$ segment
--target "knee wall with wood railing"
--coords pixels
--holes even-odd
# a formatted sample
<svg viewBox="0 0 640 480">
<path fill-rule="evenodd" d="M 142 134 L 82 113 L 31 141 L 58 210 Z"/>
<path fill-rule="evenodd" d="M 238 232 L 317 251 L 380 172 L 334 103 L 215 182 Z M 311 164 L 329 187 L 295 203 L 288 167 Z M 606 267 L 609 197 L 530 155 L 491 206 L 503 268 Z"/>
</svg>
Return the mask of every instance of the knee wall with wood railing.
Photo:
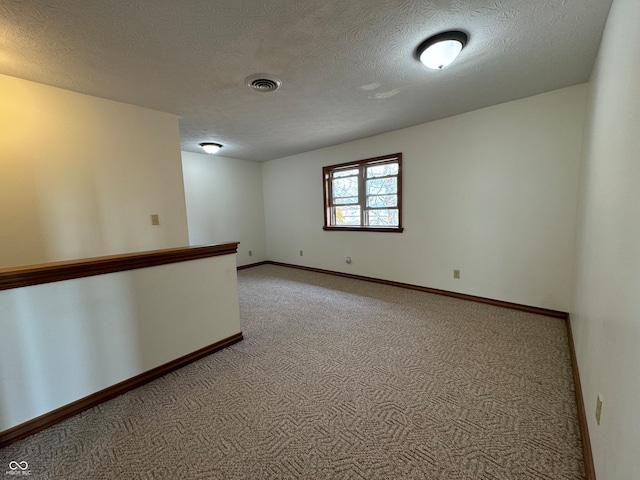
<svg viewBox="0 0 640 480">
<path fill-rule="evenodd" d="M 236 261 L 237 241 L 223 244 L 178 248 L 0 269 L 0 446 L 8 444 L 223 347 L 241 340 L 237 290 Z"/>
</svg>

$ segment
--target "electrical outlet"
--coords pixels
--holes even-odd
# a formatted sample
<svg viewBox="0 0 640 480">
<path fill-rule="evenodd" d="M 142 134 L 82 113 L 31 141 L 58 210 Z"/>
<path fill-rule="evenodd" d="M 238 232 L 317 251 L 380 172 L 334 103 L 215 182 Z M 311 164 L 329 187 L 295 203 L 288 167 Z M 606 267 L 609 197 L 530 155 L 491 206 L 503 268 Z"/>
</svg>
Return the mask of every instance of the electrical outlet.
<svg viewBox="0 0 640 480">
<path fill-rule="evenodd" d="M 299 253 L 300 256 L 303 256 L 303 250 L 300 250 Z"/>
<path fill-rule="evenodd" d="M 159 215 L 157 214 L 151 214 L 151 224 L 154 225 L 159 225 Z"/>
<path fill-rule="evenodd" d="M 252 252 L 250 249 L 248 252 L 248 256 L 252 256 Z"/>
<path fill-rule="evenodd" d="M 458 269 L 454 270 L 453 271 L 453 278 L 458 279 L 460 278 L 460 270 L 456 270 Z"/>
<path fill-rule="evenodd" d="M 597 399 L 595 415 L 597 424 L 599 425 L 600 423 L 602 407 L 603 402 L 602 398 L 600 394 L 598 394 Z"/>
</svg>

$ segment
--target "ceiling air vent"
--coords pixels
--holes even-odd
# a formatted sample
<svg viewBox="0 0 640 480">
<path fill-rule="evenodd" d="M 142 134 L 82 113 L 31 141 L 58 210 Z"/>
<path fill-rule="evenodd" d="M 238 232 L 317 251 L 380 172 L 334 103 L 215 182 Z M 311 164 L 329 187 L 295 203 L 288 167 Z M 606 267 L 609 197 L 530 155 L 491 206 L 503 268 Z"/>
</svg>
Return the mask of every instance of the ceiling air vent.
<svg viewBox="0 0 640 480">
<path fill-rule="evenodd" d="M 259 92 L 271 92 L 277 90 L 282 84 L 281 80 L 274 76 L 265 74 L 257 74 L 251 76 L 246 79 L 246 84 L 252 89 Z"/>
</svg>

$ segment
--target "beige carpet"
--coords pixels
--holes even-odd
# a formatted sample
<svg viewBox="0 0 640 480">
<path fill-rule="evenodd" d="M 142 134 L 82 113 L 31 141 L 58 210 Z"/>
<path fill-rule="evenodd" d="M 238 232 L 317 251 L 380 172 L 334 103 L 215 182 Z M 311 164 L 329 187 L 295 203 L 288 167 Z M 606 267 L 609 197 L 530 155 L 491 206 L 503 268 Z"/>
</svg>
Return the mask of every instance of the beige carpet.
<svg viewBox="0 0 640 480">
<path fill-rule="evenodd" d="M 244 341 L 15 444 L 0 450 L 1 475 L 10 461 L 28 461 L 34 479 L 210 478 L 215 479 L 583 479 L 584 475 L 565 326 L 560 320 L 425 293 L 269 265 L 239 271 L 239 288 Z"/>
</svg>

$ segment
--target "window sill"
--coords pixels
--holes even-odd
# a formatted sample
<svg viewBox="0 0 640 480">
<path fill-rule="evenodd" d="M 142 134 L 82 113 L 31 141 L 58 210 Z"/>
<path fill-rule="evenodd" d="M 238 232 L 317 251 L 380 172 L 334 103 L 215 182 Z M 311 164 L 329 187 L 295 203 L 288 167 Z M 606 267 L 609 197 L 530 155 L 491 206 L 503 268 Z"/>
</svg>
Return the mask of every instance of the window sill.
<svg viewBox="0 0 640 480">
<path fill-rule="evenodd" d="M 323 230 L 328 231 L 361 231 L 374 232 L 397 233 L 402 233 L 404 229 L 403 227 L 374 227 L 340 226 L 323 226 Z"/>
</svg>

